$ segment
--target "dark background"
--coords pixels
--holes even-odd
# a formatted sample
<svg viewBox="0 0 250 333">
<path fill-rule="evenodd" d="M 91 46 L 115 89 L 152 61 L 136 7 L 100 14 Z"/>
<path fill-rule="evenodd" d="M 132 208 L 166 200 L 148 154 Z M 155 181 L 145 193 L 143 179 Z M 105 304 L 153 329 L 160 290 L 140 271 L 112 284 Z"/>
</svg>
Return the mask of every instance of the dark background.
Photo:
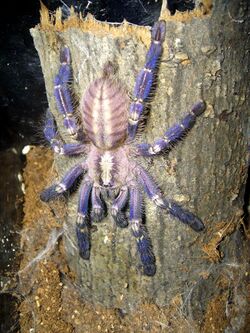
<svg viewBox="0 0 250 333">
<path fill-rule="evenodd" d="M 0 13 L 0 241 L 5 239 L 5 243 L 0 242 L 0 281 L 5 281 L 16 275 L 18 268 L 18 260 L 15 255 L 19 247 L 19 233 L 21 229 L 22 213 L 22 194 L 20 182 L 17 176 L 25 165 L 25 157 L 21 152 L 24 146 L 30 144 L 40 144 L 44 142 L 41 135 L 44 115 L 47 107 L 47 102 L 43 78 L 38 56 L 28 29 L 39 23 L 39 14 L 40 4 L 38 0 L 15 1 L 5 1 Z M 69 13 L 69 8 L 72 4 L 76 10 L 84 15 L 90 12 L 99 20 L 114 22 L 122 22 L 124 18 L 129 22 L 142 25 L 151 25 L 158 19 L 162 4 L 162 0 L 97 0 L 87 1 L 67 0 L 63 1 L 55 0 L 44 0 L 43 3 L 52 11 L 61 6 L 65 19 Z M 21 298 L 16 288 L 0 292 L 0 332 L 18 332 L 18 312 L 16 308 Z M 190 10 L 194 8 L 194 0 L 168 0 L 168 8 L 173 16 L 176 10 Z M 16 205 L 15 200 L 18 196 L 20 204 Z"/>
<path fill-rule="evenodd" d="M 35 132 L 35 125 L 38 119 L 39 115 L 46 106 L 46 99 L 43 80 L 38 58 L 28 29 L 38 23 L 39 19 L 39 1 L 21 1 L 22 5 L 17 1 L 7 3 L 8 8 L 0 11 L 0 110 L 0 150 L 27 144 Z"/>
</svg>

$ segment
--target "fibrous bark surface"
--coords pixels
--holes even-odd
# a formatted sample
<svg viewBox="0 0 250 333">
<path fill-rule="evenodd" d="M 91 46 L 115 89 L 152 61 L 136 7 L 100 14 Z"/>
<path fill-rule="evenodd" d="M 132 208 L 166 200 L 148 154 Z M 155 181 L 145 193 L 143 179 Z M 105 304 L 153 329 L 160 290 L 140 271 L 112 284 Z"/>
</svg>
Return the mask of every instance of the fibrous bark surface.
<svg viewBox="0 0 250 333">
<path fill-rule="evenodd" d="M 248 117 L 247 82 L 249 55 L 246 41 L 248 28 L 247 18 L 249 14 L 247 1 L 238 2 L 217 0 L 211 12 L 204 15 L 201 10 L 172 17 L 163 12 L 162 18 L 166 20 L 167 35 L 158 73 L 156 88 L 150 101 L 150 110 L 144 131 L 138 140 L 151 142 L 162 134 L 170 126 L 181 119 L 193 103 L 202 98 L 206 101 L 207 109 L 184 140 L 166 156 L 142 162 L 158 182 L 167 197 L 172 198 L 204 220 L 207 229 L 203 234 L 197 234 L 145 200 L 146 223 L 152 243 L 157 262 L 157 274 L 150 278 L 141 275 L 138 269 L 139 261 L 137 257 L 135 240 L 128 229 L 116 229 L 109 216 L 101 223 L 97 225 L 92 235 L 91 261 L 84 261 L 79 257 L 75 237 L 75 225 L 78 193 L 69 197 L 67 222 L 65 226 L 64 240 L 69 266 L 76 273 L 81 293 L 88 301 L 111 307 L 130 309 L 148 299 L 160 306 L 166 305 L 177 295 L 182 295 L 184 305 L 199 318 L 212 294 L 216 292 L 216 284 L 220 275 L 233 263 L 245 269 L 241 243 L 243 238 L 238 230 L 242 213 L 244 189 L 247 172 L 247 121 Z M 56 109 L 53 93 L 53 80 L 59 68 L 59 48 L 66 44 L 71 50 L 73 74 L 72 90 L 77 103 L 91 81 L 100 75 L 103 66 L 108 60 L 116 62 L 118 66 L 117 75 L 131 95 L 138 71 L 143 67 L 146 51 L 150 41 L 149 28 L 131 26 L 126 23 L 119 27 L 96 22 L 89 18 L 83 21 L 73 15 L 62 24 L 59 11 L 54 22 L 49 20 L 47 12 L 43 9 L 41 25 L 31 31 L 42 64 L 50 110 L 56 118 L 60 134 L 66 141 L 70 140 L 62 126 L 62 121 Z M 79 160 L 56 157 L 56 166 L 60 175 Z M 233 272 L 228 279 L 233 279 Z"/>
</svg>

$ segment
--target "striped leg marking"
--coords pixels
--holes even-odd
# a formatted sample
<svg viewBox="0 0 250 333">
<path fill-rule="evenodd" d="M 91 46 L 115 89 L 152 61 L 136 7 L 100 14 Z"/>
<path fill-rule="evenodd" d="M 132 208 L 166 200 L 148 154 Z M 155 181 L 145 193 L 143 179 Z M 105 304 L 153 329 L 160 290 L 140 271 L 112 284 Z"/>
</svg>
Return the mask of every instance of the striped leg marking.
<svg viewBox="0 0 250 333">
<path fill-rule="evenodd" d="M 90 195 L 92 187 L 92 183 L 88 182 L 84 182 L 86 183 L 83 183 L 80 189 L 78 207 L 78 214 L 76 224 L 76 232 L 79 251 L 80 256 L 84 259 L 88 260 L 90 256 L 90 237 L 89 224 L 88 226 L 89 220 L 89 207 Z"/>
<path fill-rule="evenodd" d="M 118 226 L 122 228 L 127 227 L 128 223 L 128 221 L 125 213 L 123 210 L 126 206 L 128 202 L 129 194 L 128 188 L 126 187 L 122 187 L 118 195 L 113 202 L 111 209 L 111 214 L 114 220 Z"/>
<path fill-rule="evenodd" d="M 129 193 L 130 191 L 130 223 L 133 235 L 136 239 L 137 243 L 137 247 L 140 257 L 143 266 L 144 274 L 148 276 L 153 276 L 156 271 L 155 259 L 154 255 L 152 251 L 152 245 L 144 225 L 142 225 L 142 218 L 141 214 L 142 206 L 142 202 L 141 195 L 139 189 L 135 188 L 130 188 Z"/>
<path fill-rule="evenodd" d="M 69 189 L 80 175 L 84 172 L 85 168 L 86 167 L 82 164 L 77 164 L 77 165 L 70 169 L 65 175 L 62 179 L 60 183 L 54 184 L 50 187 L 46 189 L 41 193 L 40 197 L 42 201 L 47 202 L 61 195 Z"/>
<path fill-rule="evenodd" d="M 82 144 L 78 143 L 74 144 L 75 143 L 69 144 L 64 144 L 61 140 L 57 139 L 58 135 L 55 124 L 54 118 L 51 112 L 47 110 L 44 132 L 45 137 L 50 144 L 54 152 L 63 155 L 71 156 L 80 154 L 84 152 L 85 146 Z"/>
<path fill-rule="evenodd" d="M 73 114 L 73 105 L 70 91 L 68 85 L 72 75 L 71 71 L 70 60 L 71 62 L 69 47 L 62 47 L 60 54 L 60 61 L 61 63 L 58 74 L 56 76 L 54 82 L 54 94 L 56 101 L 57 107 L 59 111 L 63 116 L 64 120 L 63 124 L 71 136 L 77 136 L 79 128 L 78 128 L 76 119 Z"/>
<path fill-rule="evenodd" d="M 191 129 L 195 123 L 196 117 L 203 113 L 205 109 L 205 104 L 202 100 L 192 106 L 190 113 L 187 114 L 179 124 L 174 125 L 165 132 L 163 137 L 155 141 L 152 145 L 150 144 L 144 143 L 137 145 L 137 148 L 140 156 L 153 156 L 158 154 L 165 150 L 169 149 L 174 143 L 182 138 L 187 132 L 187 131 Z"/>
<path fill-rule="evenodd" d="M 184 209 L 179 205 L 173 201 L 168 200 L 163 198 L 161 193 L 158 187 L 154 182 L 150 175 L 142 168 L 140 166 L 138 174 L 138 180 L 142 185 L 148 197 L 158 206 L 164 209 L 167 209 L 172 216 L 176 217 L 183 223 L 188 225 L 197 232 L 204 230 L 204 225 L 202 221 L 197 217 L 189 211 Z"/>
<path fill-rule="evenodd" d="M 130 107 L 128 123 L 128 136 L 130 140 L 133 140 L 135 137 L 139 121 L 144 109 L 144 102 L 148 97 L 153 83 L 154 77 L 154 72 L 156 68 L 157 64 L 162 52 L 162 44 L 164 40 L 165 36 L 165 30 L 166 30 L 164 21 L 160 21 L 155 23 L 152 29 L 151 38 L 151 44 L 146 56 L 146 62 L 144 67 L 139 73 L 136 79 L 136 82 L 134 90 L 134 100 Z"/>
<path fill-rule="evenodd" d="M 100 222 L 104 217 L 106 212 L 104 203 L 101 197 L 101 192 L 99 187 L 94 186 L 92 190 L 91 197 L 92 210 L 91 215 L 91 220 L 94 222 Z"/>
</svg>

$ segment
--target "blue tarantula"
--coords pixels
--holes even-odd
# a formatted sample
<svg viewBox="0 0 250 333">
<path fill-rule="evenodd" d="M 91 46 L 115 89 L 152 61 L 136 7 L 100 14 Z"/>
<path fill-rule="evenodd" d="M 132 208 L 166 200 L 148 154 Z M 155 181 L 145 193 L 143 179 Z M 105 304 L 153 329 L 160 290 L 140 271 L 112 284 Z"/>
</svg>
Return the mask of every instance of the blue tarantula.
<svg viewBox="0 0 250 333">
<path fill-rule="evenodd" d="M 44 133 L 54 152 L 68 156 L 85 154 L 85 158 L 69 170 L 60 181 L 42 192 L 41 199 L 46 202 L 61 195 L 71 188 L 77 179 L 84 173 L 79 192 L 79 199 L 76 226 L 76 233 L 80 255 L 84 259 L 90 259 L 90 222 L 97 222 L 102 220 L 107 212 L 104 198 L 109 198 L 111 202 L 111 215 L 119 227 L 127 227 L 128 220 L 137 243 L 138 250 L 145 275 L 152 276 L 156 271 L 155 259 L 147 232 L 142 220 L 142 200 L 141 187 L 154 204 L 166 210 L 172 215 L 198 232 L 204 229 L 202 221 L 194 215 L 173 201 L 165 199 L 160 190 L 146 170 L 137 162 L 136 158 L 141 156 L 146 157 L 156 156 L 168 149 L 192 127 L 197 116 L 205 110 L 205 103 L 200 101 L 193 105 L 190 111 L 179 124 L 176 124 L 166 131 L 163 136 L 152 144 L 145 143 L 137 144 L 134 139 L 143 113 L 145 103 L 150 93 L 158 61 L 162 52 L 162 46 L 165 36 L 165 21 L 159 21 L 153 25 L 151 36 L 151 44 L 146 56 L 146 62 L 144 67 L 137 75 L 133 100 L 129 108 L 129 99 L 123 86 L 114 79 L 114 73 L 112 63 L 107 63 L 104 67 L 102 76 L 89 85 L 80 103 L 80 108 L 84 129 L 80 128 L 75 118 L 68 83 L 71 77 L 70 52 L 67 47 L 62 47 L 60 57 L 61 65 L 55 80 L 54 93 L 58 110 L 64 118 L 64 125 L 68 131 L 79 143 L 64 144 L 58 137 L 53 117 L 48 112 Z M 129 216 L 127 220 L 126 211 L 127 204 L 129 207 Z"/>
</svg>

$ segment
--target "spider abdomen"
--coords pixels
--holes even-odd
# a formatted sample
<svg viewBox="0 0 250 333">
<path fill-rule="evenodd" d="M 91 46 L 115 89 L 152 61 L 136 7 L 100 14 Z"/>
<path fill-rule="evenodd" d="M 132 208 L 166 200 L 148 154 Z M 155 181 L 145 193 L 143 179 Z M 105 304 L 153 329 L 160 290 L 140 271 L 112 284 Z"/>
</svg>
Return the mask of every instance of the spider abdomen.
<svg viewBox="0 0 250 333">
<path fill-rule="evenodd" d="M 111 79 L 105 77 L 96 80 L 89 86 L 82 100 L 81 109 L 83 121 L 87 136 L 93 143 L 97 147 L 105 150 L 114 148 L 120 145 L 125 140 L 127 133 L 127 124 L 128 118 L 127 114 L 128 102 L 128 97 L 123 88 Z"/>
</svg>

